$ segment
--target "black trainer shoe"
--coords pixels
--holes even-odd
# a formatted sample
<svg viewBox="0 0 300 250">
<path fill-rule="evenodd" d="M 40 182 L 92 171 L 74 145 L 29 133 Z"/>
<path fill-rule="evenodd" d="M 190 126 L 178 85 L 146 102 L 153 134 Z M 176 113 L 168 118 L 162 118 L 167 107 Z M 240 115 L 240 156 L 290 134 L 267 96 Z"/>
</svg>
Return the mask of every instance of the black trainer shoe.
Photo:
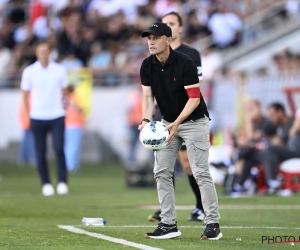
<svg viewBox="0 0 300 250">
<path fill-rule="evenodd" d="M 195 222 L 202 222 L 204 220 L 205 216 L 205 215 L 201 209 L 196 208 L 191 212 L 191 216 L 188 220 L 188 221 Z"/>
<path fill-rule="evenodd" d="M 170 225 L 162 223 L 159 223 L 157 228 L 155 229 L 153 233 L 147 233 L 143 236 L 146 238 L 161 239 L 169 239 L 177 237 L 181 235 L 181 233 L 178 229 L 176 224 Z"/>
<path fill-rule="evenodd" d="M 219 224 L 217 223 L 210 223 L 212 224 L 207 224 L 203 234 L 201 235 L 201 239 L 204 240 L 219 240 L 223 236 L 221 232 L 220 231 Z"/>
<path fill-rule="evenodd" d="M 161 220 L 160 213 L 161 215 L 161 210 L 160 209 L 153 214 L 155 215 L 149 215 L 148 217 L 148 221 L 155 222 L 160 222 Z"/>
</svg>

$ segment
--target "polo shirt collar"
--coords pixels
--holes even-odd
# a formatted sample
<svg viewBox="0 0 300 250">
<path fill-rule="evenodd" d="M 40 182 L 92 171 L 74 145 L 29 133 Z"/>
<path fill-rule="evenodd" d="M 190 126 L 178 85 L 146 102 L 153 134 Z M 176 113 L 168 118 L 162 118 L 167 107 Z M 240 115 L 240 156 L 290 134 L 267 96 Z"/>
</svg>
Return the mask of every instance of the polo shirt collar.
<svg viewBox="0 0 300 250">
<path fill-rule="evenodd" d="M 168 59 L 167 58 L 166 64 L 172 64 L 174 62 L 176 55 L 176 54 L 172 48 L 171 47 L 170 45 L 170 53 Z M 159 64 L 159 62 L 154 54 L 152 57 L 152 63 L 155 64 L 155 63 Z"/>
<path fill-rule="evenodd" d="M 46 68 L 42 66 L 40 62 L 37 60 L 35 63 L 36 67 L 43 69 L 47 69 L 47 68 L 51 67 L 52 63 L 53 62 L 49 61 L 48 66 Z"/>
</svg>

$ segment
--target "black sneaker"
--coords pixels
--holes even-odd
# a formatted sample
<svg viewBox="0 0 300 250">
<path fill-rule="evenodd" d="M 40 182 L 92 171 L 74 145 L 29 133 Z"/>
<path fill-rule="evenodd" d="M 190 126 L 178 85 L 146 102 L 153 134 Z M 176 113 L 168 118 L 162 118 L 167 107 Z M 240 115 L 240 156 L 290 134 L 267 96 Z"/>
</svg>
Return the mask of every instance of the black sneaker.
<svg viewBox="0 0 300 250">
<path fill-rule="evenodd" d="M 207 224 L 203 234 L 201 235 L 201 239 L 204 240 L 219 240 L 223 236 L 221 232 L 220 231 L 219 224 L 217 223 L 210 223 L 212 224 Z"/>
<path fill-rule="evenodd" d="M 205 216 L 205 215 L 201 209 L 196 208 L 192 211 L 191 216 L 188 220 L 188 221 L 195 222 L 202 222 L 204 220 Z"/>
<path fill-rule="evenodd" d="M 160 213 L 161 215 L 161 210 L 160 209 L 153 214 L 155 215 L 149 215 L 148 217 L 148 221 L 155 222 L 160 222 L 161 220 Z"/>
<path fill-rule="evenodd" d="M 161 239 L 169 239 L 177 237 L 181 235 L 181 233 L 178 229 L 176 224 L 170 225 L 162 223 L 159 223 L 157 228 L 155 229 L 153 233 L 147 233 L 143 236 L 146 238 Z"/>
</svg>

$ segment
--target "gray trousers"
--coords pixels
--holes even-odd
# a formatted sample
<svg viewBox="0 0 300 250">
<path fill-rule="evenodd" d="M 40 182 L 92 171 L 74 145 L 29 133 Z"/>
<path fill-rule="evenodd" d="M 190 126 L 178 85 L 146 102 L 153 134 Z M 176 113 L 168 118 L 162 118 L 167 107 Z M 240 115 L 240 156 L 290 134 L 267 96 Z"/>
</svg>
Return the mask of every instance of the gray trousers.
<svg viewBox="0 0 300 250">
<path fill-rule="evenodd" d="M 209 138 L 209 121 L 208 117 L 194 121 L 189 121 L 180 125 L 179 125 L 177 133 L 169 145 L 165 149 L 155 152 L 154 176 L 157 182 L 158 197 L 161 208 L 161 221 L 166 224 L 175 224 L 176 222 L 175 200 L 174 191 L 172 180 L 176 158 L 183 141 L 186 143 L 188 156 L 192 171 L 200 189 L 205 216 L 204 224 L 218 223 L 220 216 L 218 210 L 218 200 L 214 184 L 210 174 L 208 160 L 210 143 Z M 167 125 L 170 123 L 163 121 Z"/>
</svg>

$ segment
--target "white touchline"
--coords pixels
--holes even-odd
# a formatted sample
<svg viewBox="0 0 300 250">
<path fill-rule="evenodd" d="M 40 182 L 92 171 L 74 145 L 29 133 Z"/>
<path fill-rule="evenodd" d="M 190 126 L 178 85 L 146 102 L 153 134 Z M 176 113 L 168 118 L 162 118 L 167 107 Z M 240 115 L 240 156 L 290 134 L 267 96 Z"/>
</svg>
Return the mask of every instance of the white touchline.
<svg viewBox="0 0 300 250">
<path fill-rule="evenodd" d="M 97 233 L 86 231 L 82 229 L 77 228 L 73 226 L 67 225 L 58 225 L 58 227 L 74 233 L 86 235 L 104 240 L 124 245 L 129 246 L 140 249 L 145 250 L 164 250 L 162 249 L 149 246 L 132 242 L 122 239 L 112 237 Z"/>
<path fill-rule="evenodd" d="M 298 210 L 300 209 L 300 205 L 219 205 L 219 209 L 222 210 L 241 210 L 239 209 L 248 210 Z M 155 209 L 153 210 L 161 208 L 158 206 L 160 205 L 140 205 L 142 206 L 137 206 L 139 207 L 137 208 L 150 210 Z M 177 205 L 176 208 L 176 210 L 192 210 L 194 207 L 195 206 L 187 205 Z"/>
<path fill-rule="evenodd" d="M 223 227 L 225 229 L 273 229 L 292 230 L 300 230 L 300 227 L 279 227 L 273 226 L 275 227 L 269 226 L 224 226 L 220 225 L 222 231 Z M 148 225 L 123 225 L 119 226 L 115 225 L 115 226 L 106 225 L 106 226 L 102 228 L 149 228 L 154 226 Z M 182 225 L 181 227 L 180 225 L 177 227 L 182 228 L 205 228 L 205 226 L 186 226 Z"/>
</svg>

